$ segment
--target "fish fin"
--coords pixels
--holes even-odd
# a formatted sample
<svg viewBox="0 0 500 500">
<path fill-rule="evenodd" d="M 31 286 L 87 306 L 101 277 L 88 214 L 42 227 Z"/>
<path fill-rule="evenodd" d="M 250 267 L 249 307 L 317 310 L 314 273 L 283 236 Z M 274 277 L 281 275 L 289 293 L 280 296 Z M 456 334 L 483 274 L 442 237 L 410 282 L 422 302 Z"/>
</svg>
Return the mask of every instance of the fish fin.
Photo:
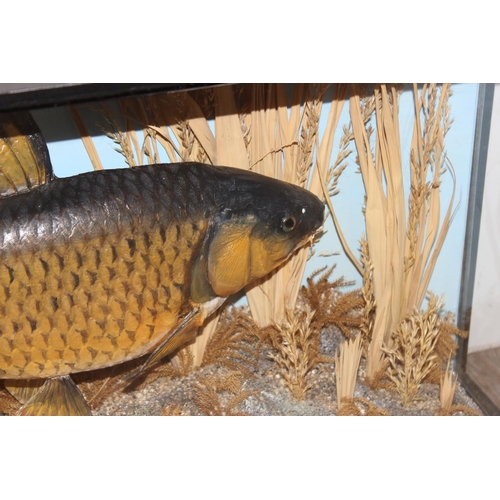
<svg viewBox="0 0 500 500">
<path fill-rule="evenodd" d="M 32 416 L 87 416 L 91 415 L 91 410 L 80 391 L 69 375 L 57 378 L 45 380 L 43 385 L 18 412 L 19 415 Z"/>
<path fill-rule="evenodd" d="M 0 199 L 22 193 L 44 184 L 53 179 L 54 175 L 47 146 L 39 129 L 29 112 L 0 113 Z"/>
<path fill-rule="evenodd" d="M 187 314 L 177 325 L 160 345 L 156 347 L 144 363 L 138 368 L 134 370 L 123 379 L 127 382 L 131 382 L 141 374 L 150 366 L 157 361 L 169 355 L 183 345 L 194 339 L 197 333 L 197 329 L 203 322 L 205 317 L 202 308 L 196 307 Z"/>
<path fill-rule="evenodd" d="M 211 285 L 215 293 L 220 296 L 227 296 L 237 292 L 245 286 L 249 282 L 251 274 L 250 264 L 251 232 L 253 228 L 252 224 L 236 223 L 225 223 L 218 231 L 211 242 L 208 259 L 208 277 Z"/>
<path fill-rule="evenodd" d="M 208 279 L 207 270 L 207 260 L 204 254 L 201 254 L 193 265 L 191 272 L 191 285 L 190 290 L 191 300 L 195 303 L 202 303 L 214 298 L 215 294 L 211 285 Z"/>
<path fill-rule="evenodd" d="M 4 380 L 4 385 L 8 392 L 17 399 L 20 403 L 24 404 L 28 402 L 39 390 L 46 381 L 42 379 L 28 379 L 18 380 L 10 379 L 8 380 Z"/>
</svg>

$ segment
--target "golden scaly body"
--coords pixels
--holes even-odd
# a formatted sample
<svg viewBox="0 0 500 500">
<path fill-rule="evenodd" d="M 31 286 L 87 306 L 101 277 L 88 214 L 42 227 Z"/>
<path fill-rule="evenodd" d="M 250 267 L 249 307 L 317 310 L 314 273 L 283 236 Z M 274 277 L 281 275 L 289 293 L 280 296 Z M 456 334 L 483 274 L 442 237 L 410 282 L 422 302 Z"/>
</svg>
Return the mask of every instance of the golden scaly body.
<svg viewBox="0 0 500 500">
<path fill-rule="evenodd" d="M 30 192 L 0 201 L 0 378 L 15 379 L 54 377 L 114 365 L 150 351 L 163 336 L 177 325 L 180 316 L 188 313 L 191 307 L 191 269 L 200 252 L 200 246 L 206 234 L 210 218 L 205 216 L 213 200 L 209 197 L 201 198 L 199 172 L 175 167 L 163 169 L 148 167 L 91 173 L 66 179 L 58 179 Z"/>
<path fill-rule="evenodd" d="M 119 237 L 95 238 L 36 252 L 23 251 L 5 258 L 0 265 L 0 371 L 5 378 L 46 378 L 113 365 L 149 351 L 159 337 L 176 325 L 180 311 L 186 300 L 187 262 L 191 259 L 192 248 L 197 248 L 206 229 L 206 222 L 200 220 L 197 225 L 191 223 L 179 224 L 149 232 L 143 231 L 140 237 L 134 236 L 131 231 L 123 231 Z M 170 247 L 165 245 L 166 240 L 173 243 Z"/>
</svg>

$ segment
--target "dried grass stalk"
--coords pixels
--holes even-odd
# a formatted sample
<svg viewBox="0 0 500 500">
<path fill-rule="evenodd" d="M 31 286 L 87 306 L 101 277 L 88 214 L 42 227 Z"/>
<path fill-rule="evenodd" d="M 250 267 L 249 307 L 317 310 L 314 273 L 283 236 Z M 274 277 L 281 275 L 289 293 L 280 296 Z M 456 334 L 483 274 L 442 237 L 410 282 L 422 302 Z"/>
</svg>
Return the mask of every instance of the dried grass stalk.
<svg viewBox="0 0 500 500">
<path fill-rule="evenodd" d="M 339 349 L 341 354 L 335 353 L 335 365 L 337 396 L 337 401 L 338 409 L 341 410 L 344 403 L 353 401 L 356 382 L 362 350 L 361 343 L 361 335 L 358 335 L 355 340 L 349 340 L 341 343 Z"/>
<path fill-rule="evenodd" d="M 441 374 L 440 387 L 440 408 L 437 415 L 444 416 L 449 416 L 460 413 L 471 416 L 479 416 L 479 413 L 466 405 L 452 405 L 458 379 L 458 375 L 454 373 L 451 367 L 451 357 L 450 355 L 446 368 Z"/>
<path fill-rule="evenodd" d="M 455 321 L 454 315 L 450 313 L 441 315 L 438 319 L 438 327 L 439 331 L 438 340 L 435 347 L 435 353 L 439 360 L 426 378 L 426 382 L 437 384 L 439 384 L 441 379 L 441 373 L 442 367 L 446 364 L 448 359 L 453 359 L 458 348 L 457 337 L 465 338 L 469 335 L 467 331 L 461 330 L 454 325 Z"/>
<path fill-rule="evenodd" d="M 118 146 L 114 149 L 123 156 L 126 163 L 129 167 L 134 167 L 138 164 L 143 164 L 144 162 L 140 152 L 135 134 L 135 132 L 129 132 L 127 126 L 120 125 L 117 118 L 111 108 L 107 103 L 103 103 L 98 107 L 94 109 L 100 113 L 104 123 L 98 123 L 98 125 L 108 138 L 109 138 Z M 133 143 L 135 146 L 136 155 L 134 155 Z"/>
<path fill-rule="evenodd" d="M 440 400 L 441 408 L 446 411 L 450 413 L 457 383 L 458 377 L 450 368 L 451 362 L 451 357 L 448 361 L 447 366 L 441 377 L 440 390 Z"/>
<path fill-rule="evenodd" d="M 392 338 L 393 342 L 391 348 L 382 348 L 386 354 L 389 365 L 387 374 L 394 384 L 405 406 L 409 405 L 417 395 L 420 386 L 439 360 L 434 350 L 439 336 L 438 319 L 438 312 L 442 305 L 442 299 L 430 294 L 428 309 L 424 312 L 416 310 L 402 322 L 394 332 Z"/>
<path fill-rule="evenodd" d="M 414 85 L 415 119 L 409 165 L 411 181 L 410 195 L 406 201 L 403 188 L 402 159 L 398 116 L 400 87 L 395 85 L 377 85 L 369 96 L 362 93 L 367 90 L 353 86 L 350 98 L 352 137 L 358 153 L 357 159 L 366 192 L 365 218 L 368 247 L 363 252 L 370 257 L 371 265 L 370 270 L 373 287 L 373 299 L 368 298 L 369 290 L 365 282 L 365 294 L 371 311 L 376 302 L 376 307 L 367 359 L 367 382 L 372 382 L 381 376 L 384 369 L 382 346 L 391 343 L 391 333 L 414 308 L 420 308 L 445 237 L 454 214 L 454 190 L 442 222 L 439 189 L 441 177 L 446 170 L 450 171 L 455 187 L 455 178 L 444 148 L 444 138 L 450 126 L 448 99 L 451 93 L 451 86 L 445 83 L 441 86 L 425 84 L 420 92 Z M 344 248 L 362 275 L 368 270 L 365 265 L 357 262 L 344 239 L 338 222 L 330 205 L 334 223 Z M 343 134 L 349 139 L 350 132 L 347 128 Z"/>
<path fill-rule="evenodd" d="M 93 166 L 94 170 L 102 170 L 103 167 L 96 149 L 94 144 L 90 136 L 87 128 L 83 120 L 80 115 L 76 106 L 69 106 L 69 110 L 72 116 L 73 120 L 82 139 L 82 141 Z"/>
<path fill-rule="evenodd" d="M 277 326 L 278 339 L 275 345 L 277 352 L 269 355 L 278 365 L 284 378 L 286 385 L 294 397 L 298 400 L 302 400 L 311 386 L 309 374 L 314 365 L 315 358 L 314 345 L 311 337 L 313 332 L 310 326 L 314 313 L 307 307 L 302 311 L 294 311 L 287 310 L 286 317 L 286 321 Z"/>
<path fill-rule="evenodd" d="M 362 337 L 363 347 L 366 351 L 367 350 L 372 337 L 376 304 L 374 295 L 373 278 L 373 265 L 371 262 L 369 254 L 368 245 L 365 236 L 363 235 L 360 242 L 361 248 L 361 262 L 363 269 L 363 278 L 362 295 L 364 304 L 362 320 L 360 328 Z"/>
<path fill-rule="evenodd" d="M 291 106 L 288 111 L 284 85 L 254 86 L 252 90 L 249 111 L 244 119 L 245 129 L 248 139 L 248 152 L 251 166 L 254 171 L 306 187 L 320 197 L 324 196 L 321 179 L 327 177 L 335 132 L 343 105 L 346 88 L 343 84 L 335 87 L 330 111 L 325 131 L 320 141 L 319 134 L 319 119 L 328 85 L 305 85 L 297 84 L 294 89 Z M 296 302 L 308 255 L 308 249 L 302 249 L 289 260 L 287 264 L 274 273 L 271 277 L 246 291 L 252 313 L 257 324 L 262 327 L 274 323 L 280 323 L 285 316 L 285 308 L 293 309 Z"/>
<path fill-rule="evenodd" d="M 465 405 L 458 404 L 460 405 L 452 405 L 450 411 L 445 410 L 441 407 L 437 414 L 440 416 L 451 416 L 455 415 L 472 416 L 481 416 L 481 414 L 475 410 Z"/>
</svg>

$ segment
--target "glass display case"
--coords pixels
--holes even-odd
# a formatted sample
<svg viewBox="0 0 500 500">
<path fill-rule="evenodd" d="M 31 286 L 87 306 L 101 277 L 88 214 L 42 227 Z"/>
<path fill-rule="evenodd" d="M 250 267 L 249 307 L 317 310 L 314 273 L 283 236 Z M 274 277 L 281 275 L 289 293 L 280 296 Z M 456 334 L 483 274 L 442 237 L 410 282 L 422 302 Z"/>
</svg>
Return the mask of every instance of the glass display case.
<svg viewBox="0 0 500 500">
<path fill-rule="evenodd" d="M 431 284 L 447 297 L 447 308 L 455 316 L 457 327 L 470 333 L 468 338 L 456 338 L 459 348 L 454 367 L 463 386 L 486 415 L 500 415 L 500 330 L 500 266 L 497 262 L 500 254 L 500 240 L 497 220 L 500 210 L 496 189 L 500 182 L 500 147 L 492 138 L 500 133 L 500 87 L 493 84 L 469 84 L 458 88 L 455 103 L 459 109 L 468 109 L 459 112 L 454 137 L 448 149 L 450 158 L 458 157 L 460 176 L 457 193 L 460 198 L 460 212 L 456 212 L 454 235 L 445 246 L 437 266 L 441 268 Z M 30 110 L 44 132 L 43 125 L 55 120 L 57 108 L 114 99 L 183 91 L 193 91 L 216 86 L 220 84 L 184 84 L 0 84 L 0 113 Z M 362 197 L 357 194 L 356 204 L 347 198 L 339 197 L 336 209 L 340 219 L 344 218 L 345 237 L 353 248 L 359 243 Z M 316 253 L 331 253 L 332 247 L 340 250 L 345 247 L 338 237 L 334 225 L 330 220 L 328 229 L 331 238 L 325 248 L 319 246 Z M 347 280 L 356 280 L 356 273 L 345 254 L 335 262 Z M 62 137 L 60 130 L 47 125 L 49 147 L 70 136 Z M 359 181 L 359 175 L 352 169 L 351 173 L 343 174 L 341 190 L 348 190 L 345 185 Z M 408 132 L 408 138 L 403 138 L 404 154 L 410 151 L 412 124 L 405 123 L 404 113 L 401 122 Z M 306 276 L 322 265 L 321 258 L 316 255 L 307 264 Z M 410 103 L 411 91 L 402 92 L 402 101 L 409 110 L 414 112 Z M 323 132 L 328 127 L 322 121 L 319 129 Z M 451 193 L 450 185 L 443 184 L 447 194 Z M 53 161 L 57 176 L 57 158 L 54 154 Z M 348 121 L 346 104 L 344 119 Z M 326 112 L 321 115 L 321 120 L 325 120 Z M 349 224 L 350 216 L 354 222 Z M 76 170 L 68 175 L 80 172 Z"/>
<path fill-rule="evenodd" d="M 500 132 L 500 87 L 496 84 L 480 84 L 472 167 L 462 274 L 459 313 L 459 327 L 469 331 L 469 338 L 460 340 L 457 364 L 461 382 L 487 415 L 500 415 L 500 342 L 499 315 L 500 295 L 499 291 L 500 277 L 498 266 L 498 257 L 500 250 L 498 216 L 500 212 L 497 189 L 498 184 L 500 151 L 496 138 Z"/>
</svg>

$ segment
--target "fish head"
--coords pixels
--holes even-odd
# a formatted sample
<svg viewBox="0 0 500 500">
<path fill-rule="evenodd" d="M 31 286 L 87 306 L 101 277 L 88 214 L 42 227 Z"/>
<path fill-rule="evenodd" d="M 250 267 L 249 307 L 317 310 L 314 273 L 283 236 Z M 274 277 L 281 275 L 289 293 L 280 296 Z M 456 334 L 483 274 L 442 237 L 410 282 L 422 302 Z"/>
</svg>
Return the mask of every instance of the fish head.
<svg viewBox="0 0 500 500">
<path fill-rule="evenodd" d="M 310 242 L 322 227 L 324 220 L 324 204 L 312 193 L 300 187 L 265 176 L 237 169 L 223 168 L 220 174 L 218 213 L 214 219 L 213 229 L 206 252 L 206 275 L 211 288 L 217 296 L 227 296 L 235 293 L 254 281 L 267 275 L 285 261 L 299 248 Z"/>
</svg>

